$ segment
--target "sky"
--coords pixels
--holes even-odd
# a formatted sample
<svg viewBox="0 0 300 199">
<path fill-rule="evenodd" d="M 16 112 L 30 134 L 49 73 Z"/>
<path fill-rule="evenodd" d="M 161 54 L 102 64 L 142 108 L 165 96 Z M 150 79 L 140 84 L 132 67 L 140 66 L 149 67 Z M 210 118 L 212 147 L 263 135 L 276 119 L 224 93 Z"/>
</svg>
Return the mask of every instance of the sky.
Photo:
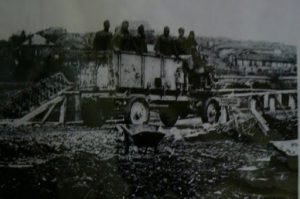
<svg viewBox="0 0 300 199">
<path fill-rule="evenodd" d="M 103 20 L 110 19 L 113 30 L 115 25 L 119 25 L 124 20 L 147 20 L 156 31 L 161 31 L 165 25 L 170 26 L 172 35 L 177 35 L 177 29 L 182 26 L 188 31 L 193 29 L 199 36 L 223 36 L 235 39 L 250 40 L 264 40 L 292 44 L 299 43 L 300 37 L 300 0 L 0 0 L 0 39 L 6 39 L 12 34 L 24 29 L 28 32 L 34 32 L 51 26 L 58 27 L 64 27 L 70 32 L 89 32 L 101 29 Z"/>
</svg>

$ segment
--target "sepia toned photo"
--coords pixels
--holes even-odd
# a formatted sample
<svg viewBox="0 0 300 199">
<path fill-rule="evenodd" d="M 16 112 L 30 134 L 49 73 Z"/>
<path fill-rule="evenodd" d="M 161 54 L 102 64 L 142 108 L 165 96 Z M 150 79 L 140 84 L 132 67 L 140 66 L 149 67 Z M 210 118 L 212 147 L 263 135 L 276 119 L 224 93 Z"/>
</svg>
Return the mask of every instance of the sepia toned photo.
<svg viewBox="0 0 300 199">
<path fill-rule="evenodd" d="M 0 0 L 0 194 L 0 199 L 21 198 L 126 199 L 199 199 L 214 198 L 231 199 L 238 198 L 249 199 L 298 198 L 298 136 L 297 43 L 299 39 L 299 16 L 300 1 L 294 0 L 147 0 L 26 0 Z"/>
</svg>

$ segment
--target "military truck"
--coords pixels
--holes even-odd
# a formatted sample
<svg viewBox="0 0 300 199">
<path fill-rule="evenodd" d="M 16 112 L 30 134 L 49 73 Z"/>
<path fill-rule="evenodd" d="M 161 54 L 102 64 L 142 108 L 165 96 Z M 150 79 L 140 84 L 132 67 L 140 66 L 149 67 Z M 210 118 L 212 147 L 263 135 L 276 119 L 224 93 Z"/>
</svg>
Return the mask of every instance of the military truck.
<svg viewBox="0 0 300 199">
<path fill-rule="evenodd" d="M 200 88 L 195 89 L 189 79 L 189 74 L 191 73 L 193 65 L 191 56 L 182 56 L 178 57 L 168 56 L 157 56 L 151 53 L 143 54 L 137 54 L 133 52 L 123 52 L 119 53 L 103 52 L 98 52 L 88 59 L 79 65 L 79 71 L 76 82 L 77 87 L 82 97 L 82 118 L 84 122 L 89 125 L 101 125 L 107 118 L 116 117 L 123 117 L 126 122 L 132 124 L 139 124 L 148 123 L 150 116 L 150 111 L 158 112 L 161 120 L 165 126 L 173 126 L 179 118 L 184 118 L 191 113 L 195 113 L 201 116 L 205 122 L 215 122 L 218 120 L 220 109 L 217 101 L 209 90 L 205 90 Z"/>
</svg>

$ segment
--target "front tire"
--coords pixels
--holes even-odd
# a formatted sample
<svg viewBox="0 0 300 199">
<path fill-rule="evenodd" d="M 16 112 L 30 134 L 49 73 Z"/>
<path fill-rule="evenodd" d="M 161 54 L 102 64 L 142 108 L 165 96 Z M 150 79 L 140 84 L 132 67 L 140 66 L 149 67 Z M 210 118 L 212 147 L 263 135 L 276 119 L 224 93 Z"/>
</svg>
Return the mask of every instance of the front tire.
<svg viewBox="0 0 300 199">
<path fill-rule="evenodd" d="M 204 105 L 202 112 L 202 117 L 203 123 L 208 123 L 213 124 L 218 122 L 220 115 L 220 107 L 217 101 L 215 100 L 207 100 Z"/>
</svg>

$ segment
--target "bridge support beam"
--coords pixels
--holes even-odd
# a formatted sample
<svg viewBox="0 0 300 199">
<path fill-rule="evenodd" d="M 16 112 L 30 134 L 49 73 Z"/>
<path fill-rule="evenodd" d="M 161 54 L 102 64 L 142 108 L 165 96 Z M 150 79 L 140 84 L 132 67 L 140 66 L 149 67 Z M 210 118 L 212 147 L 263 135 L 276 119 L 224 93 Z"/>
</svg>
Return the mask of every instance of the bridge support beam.
<svg viewBox="0 0 300 199">
<path fill-rule="evenodd" d="M 59 123 L 64 124 L 65 122 L 66 115 L 67 101 L 67 97 L 66 95 L 60 108 L 60 110 Z"/>
<path fill-rule="evenodd" d="M 294 111 L 295 109 L 296 111 L 296 102 L 293 96 L 290 94 L 289 97 L 288 105 L 290 108 L 290 109 Z"/>
<path fill-rule="evenodd" d="M 81 121 L 81 97 L 80 93 L 76 94 L 75 95 L 75 121 Z"/>
<path fill-rule="evenodd" d="M 256 120 L 257 121 L 260 128 L 265 135 L 267 135 L 270 130 L 270 129 L 267 122 L 259 112 L 257 111 L 256 106 L 257 101 L 255 99 L 251 99 L 250 102 L 250 110 Z"/>
<path fill-rule="evenodd" d="M 269 101 L 270 111 L 271 113 L 275 113 L 276 110 L 275 101 L 274 97 L 271 97 Z"/>
<path fill-rule="evenodd" d="M 279 104 L 282 104 L 282 94 L 277 94 L 276 97 L 278 101 Z"/>
<path fill-rule="evenodd" d="M 256 100 L 252 99 L 250 101 L 250 109 L 253 110 L 251 109 L 255 110 L 254 109 L 256 110 Z"/>
<path fill-rule="evenodd" d="M 227 122 L 227 114 L 226 107 L 224 106 L 222 106 L 220 112 L 220 114 L 219 123 L 224 124 Z"/>
<path fill-rule="evenodd" d="M 264 97 L 264 109 L 265 109 L 269 108 L 269 94 L 265 94 L 267 95 L 264 95 L 263 99 Z"/>
</svg>

